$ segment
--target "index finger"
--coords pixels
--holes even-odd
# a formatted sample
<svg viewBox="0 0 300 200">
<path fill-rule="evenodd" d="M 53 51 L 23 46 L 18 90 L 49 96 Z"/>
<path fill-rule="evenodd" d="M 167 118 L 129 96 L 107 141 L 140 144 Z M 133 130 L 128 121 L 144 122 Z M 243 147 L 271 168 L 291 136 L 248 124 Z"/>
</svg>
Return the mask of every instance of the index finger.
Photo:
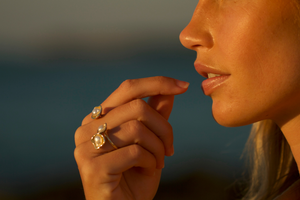
<svg viewBox="0 0 300 200">
<path fill-rule="evenodd" d="M 104 115 L 114 108 L 129 102 L 135 99 L 143 98 L 151 96 L 162 95 L 176 95 L 184 93 L 188 89 L 189 83 L 187 82 L 168 77 L 160 76 L 155 76 L 157 77 L 152 77 L 136 79 L 129 79 L 123 82 L 101 105 L 102 107 L 102 114 Z M 84 119 L 83 124 L 85 124 L 91 121 L 91 113 Z"/>
<path fill-rule="evenodd" d="M 188 89 L 189 83 L 179 80 L 168 77 L 160 76 L 152 77 L 137 79 L 129 79 L 125 81 L 102 103 L 103 110 L 103 114 L 105 114 L 111 109 L 135 99 L 142 98 L 159 95 L 174 95 L 183 93 Z"/>
</svg>

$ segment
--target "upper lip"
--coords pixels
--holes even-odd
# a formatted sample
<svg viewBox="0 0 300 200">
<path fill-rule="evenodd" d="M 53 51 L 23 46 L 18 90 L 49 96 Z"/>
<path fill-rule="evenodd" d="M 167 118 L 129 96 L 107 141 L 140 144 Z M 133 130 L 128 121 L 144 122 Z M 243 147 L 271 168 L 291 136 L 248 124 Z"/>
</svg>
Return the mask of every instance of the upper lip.
<svg viewBox="0 0 300 200">
<path fill-rule="evenodd" d="M 201 63 L 196 61 L 194 64 L 196 71 L 201 75 L 206 78 L 208 78 L 208 73 L 218 74 L 223 75 L 230 75 L 222 70 L 218 69 L 217 69 L 207 65 L 205 65 Z"/>
</svg>

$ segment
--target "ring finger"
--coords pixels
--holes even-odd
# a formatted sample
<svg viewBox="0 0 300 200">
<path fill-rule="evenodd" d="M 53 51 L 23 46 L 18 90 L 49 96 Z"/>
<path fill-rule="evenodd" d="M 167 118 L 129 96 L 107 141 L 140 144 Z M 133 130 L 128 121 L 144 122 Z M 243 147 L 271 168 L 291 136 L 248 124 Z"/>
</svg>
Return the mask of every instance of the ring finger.
<svg viewBox="0 0 300 200">
<path fill-rule="evenodd" d="M 108 130 L 107 134 L 111 141 L 119 148 L 122 148 L 134 144 L 140 145 L 142 147 L 147 150 L 155 156 L 157 163 L 157 168 L 160 169 L 164 167 L 164 156 L 165 152 L 164 150 L 164 146 L 161 140 L 152 132 L 141 122 L 137 120 L 132 120 L 125 123 L 110 130 Z M 105 144 L 101 148 L 96 150 L 91 143 L 91 141 L 87 141 L 78 146 L 87 150 L 84 151 L 88 151 L 90 155 L 95 157 L 108 152 L 115 150 L 113 146 L 106 140 Z"/>
</svg>

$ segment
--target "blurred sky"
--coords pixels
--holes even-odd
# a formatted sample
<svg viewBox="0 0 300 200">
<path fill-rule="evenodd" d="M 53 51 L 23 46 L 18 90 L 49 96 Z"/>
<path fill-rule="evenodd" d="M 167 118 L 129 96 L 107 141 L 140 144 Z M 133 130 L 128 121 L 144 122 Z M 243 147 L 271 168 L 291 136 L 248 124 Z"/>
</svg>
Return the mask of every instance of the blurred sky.
<svg viewBox="0 0 300 200">
<path fill-rule="evenodd" d="M 122 58 L 130 56 L 138 51 L 166 50 L 182 48 L 179 43 L 178 36 L 181 30 L 186 26 L 190 19 L 194 9 L 198 1 L 194 0 L 185 1 L 183 0 L 154 0 L 150 1 L 142 0 L 88 0 L 84 1 L 72 0 L 0 0 L 0 52 L 2 57 L 13 56 L 17 56 L 29 59 L 47 59 L 57 57 L 92 59 L 100 60 Z"/>
</svg>

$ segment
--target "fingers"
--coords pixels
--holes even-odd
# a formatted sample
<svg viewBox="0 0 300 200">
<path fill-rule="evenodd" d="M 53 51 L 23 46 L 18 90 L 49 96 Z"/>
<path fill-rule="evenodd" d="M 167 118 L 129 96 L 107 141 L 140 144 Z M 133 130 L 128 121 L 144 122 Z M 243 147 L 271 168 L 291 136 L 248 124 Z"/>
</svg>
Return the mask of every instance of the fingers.
<svg viewBox="0 0 300 200">
<path fill-rule="evenodd" d="M 164 146 L 161 140 L 153 133 L 142 123 L 136 120 L 132 120 L 118 127 L 116 127 L 108 131 L 108 136 L 119 149 L 134 144 L 136 144 L 142 147 L 148 151 L 153 154 L 156 160 L 156 168 L 160 169 L 164 167 L 164 159 L 165 151 Z M 93 146 L 90 140 L 78 146 L 82 146 L 89 155 L 96 157 L 102 154 L 104 154 L 115 150 L 107 140 L 105 143 L 100 149 L 96 150 Z"/>
<path fill-rule="evenodd" d="M 155 159 L 153 155 L 138 145 L 131 145 L 124 148 L 96 157 L 92 157 L 86 152 L 84 148 L 77 147 L 74 152 L 80 173 L 85 192 L 86 199 L 125 199 L 123 188 L 128 189 L 130 186 L 131 193 L 140 196 L 138 199 L 144 199 L 143 196 L 150 196 L 146 194 L 140 193 L 141 187 L 147 187 L 146 191 L 156 191 L 160 177 L 161 171 L 155 168 Z M 125 196 L 129 195 L 126 191 Z M 151 195 L 152 199 L 154 195 Z"/>
<path fill-rule="evenodd" d="M 159 76 L 153 77 L 137 79 L 133 79 L 124 81 L 117 90 L 108 97 L 102 104 L 103 108 L 104 106 L 103 114 L 105 114 L 111 109 L 115 107 L 135 99 L 158 95 L 171 95 L 180 94 L 186 91 L 189 84 L 185 82 L 168 77 Z"/>
<path fill-rule="evenodd" d="M 130 145 L 119 150 L 121 151 L 115 151 L 111 152 L 111 154 L 115 154 L 114 156 L 107 154 L 102 157 L 102 160 L 104 160 L 109 163 L 104 166 L 103 166 L 105 170 L 110 172 L 110 174 L 119 174 L 133 167 L 139 167 L 147 169 L 154 172 L 156 169 L 156 160 L 154 156 L 139 145 Z"/>
<path fill-rule="evenodd" d="M 95 157 L 89 154 L 89 153 L 83 145 L 76 147 L 74 154 L 82 177 L 83 181 L 92 180 L 90 179 L 97 181 L 95 177 L 96 174 L 99 174 L 98 180 L 102 183 L 114 181 L 113 175 L 119 175 L 123 172 L 128 170 L 133 167 L 138 167 L 147 169 L 143 172 L 147 172 L 146 176 L 147 175 L 153 176 L 156 169 L 156 159 L 151 153 L 144 149 L 140 146 L 135 144 L 104 154 L 100 156 Z M 100 173 L 93 173 L 98 172 Z"/>
<path fill-rule="evenodd" d="M 171 126 L 168 122 L 164 117 L 154 110 L 144 101 L 140 99 L 135 100 L 128 103 L 118 107 L 109 112 L 104 118 L 100 118 L 99 120 L 95 120 L 90 123 L 83 126 L 78 129 L 75 134 L 75 140 L 76 146 L 88 140 L 92 135 L 96 133 L 98 126 L 102 124 L 107 123 L 108 129 L 112 129 L 132 120 L 136 120 L 141 122 L 151 131 L 156 134 L 157 137 L 163 142 L 165 149 L 165 154 L 170 157 L 173 153 L 173 147 L 172 149 L 173 140 L 173 131 Z M 85 133 L 91 133 L 89 134 Z"/>
<path fill-rule="evenodd" d="M 183 93 L 188 89 L 189 83 L 171 78 L 160 76 L 156 76 L 158 77 L 153 77 L 137 79 L 126 80 L 101 104 L 103 109 L 102 114 L 104 115 L 116 107 L 131 101 L 135 99 L 145 98 L 146 97 L 160 95 L 175 95 Z M 88 116 L 86 116 L 82 123 L 83 125 L 92 121 L 90 113 Z"/>
</svg>

